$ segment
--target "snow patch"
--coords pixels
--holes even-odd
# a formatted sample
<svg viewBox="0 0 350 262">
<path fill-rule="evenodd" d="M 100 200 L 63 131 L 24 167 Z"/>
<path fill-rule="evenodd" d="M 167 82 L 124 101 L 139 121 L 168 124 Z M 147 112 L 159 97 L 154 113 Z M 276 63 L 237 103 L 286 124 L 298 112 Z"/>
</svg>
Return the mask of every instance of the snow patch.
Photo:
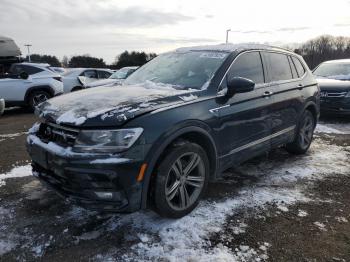
<svg viewBox="0 0 350 262">
<path fill-rule="evenodd" d="M 350 125 L 348 124 L 339 124 L 323 123 L 319 123 L 316 127 L 315 132 L 317 133 L 321 133 L 338 134 L 350 134 Z"/>
<path fill-rule="evenodd" d="M 17 137 L 27 134 L 27 132 L 18 132 L 20 133 L 4 134 L 0 134 L 0 142 L 4 141 L 8 139 L 15 139 L 13 138 Z"/>
<path fill-rule="evenodd" d="M 301 210 L 299 208 L 297 216 L 300 217 L 305 217 L 309 214 L 308 213 L 307 211 Z"/>
<path fill-rule="evenodd" d="M 68 124 L 73 124 L 78 126 L 83 124 L 86 120 L 87 118 L 83 116 L 77 114 L 77 112 L 73 109 L 64 113 L 57 118 L 56 122 L 59 124 L 63 123 Z"/>
<path fill-rule="evenodd" d="M 31 165 L 24 165 L 26 166 L 21 166 L 15 167 L 10 171 L 6 173 L 2 174 L 0 174 L 0 187 L 3 185 L 5 185 L 5 179 L 14 178 L 24 177 L 29 176 L 32 174 L 32 169 Z"/>
<path fill-rule="evenodd" d="M 335 219 L 339 222 L 344 223 L 348 223 L 348 219 L 344 217 L 335 217 Z"/>
<path fill-rule="evenodd" d="M 190 96 L 179 96 L 182 100 L 186 102 L 198 99 L 198 96 L 196 96 L 192 94 L 188 95 Z"/>
<path fill-rule="evenodd" d="M 314 225 L 318 227 L 321 231 L 327 231 L 325 224 L 324 224 L 320 222 L 314 222 Z"/>
</svg>

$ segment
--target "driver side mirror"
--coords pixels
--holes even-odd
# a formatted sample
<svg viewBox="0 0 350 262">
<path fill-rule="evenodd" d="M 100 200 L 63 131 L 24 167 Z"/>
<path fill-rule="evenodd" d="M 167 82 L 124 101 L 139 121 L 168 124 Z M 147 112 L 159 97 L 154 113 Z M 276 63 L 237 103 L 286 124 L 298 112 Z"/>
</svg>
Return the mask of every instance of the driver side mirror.
<svg viewBox="0 0 350 262">
<path fill-rule="evenodd" d="M 236 93 L 242 93 L 249 92 L 253 90 L 254 90 L 255 85 L 254 81 L 251 80 L 246 78 L 240 77 L 234 77 L 227 81 L 227 94 L 228 96 L 232 96 Z"/>
<path fill-rule="evenodd" d="M 22 71 L 19 75 L 20 78 L 24 80 L 28 79 L 29 75 L 29 74 L 24 71 Z"/>
</svg>

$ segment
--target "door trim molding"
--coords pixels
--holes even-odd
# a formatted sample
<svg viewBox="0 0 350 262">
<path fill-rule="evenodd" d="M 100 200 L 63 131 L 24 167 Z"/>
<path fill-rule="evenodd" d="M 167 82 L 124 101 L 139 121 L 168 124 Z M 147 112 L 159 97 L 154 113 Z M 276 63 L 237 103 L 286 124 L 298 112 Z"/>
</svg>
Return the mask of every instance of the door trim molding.
<svg viewBox="0 0 350 262">
<path fill-rule="evenodd" d="M 239 147 L 232 150 L 228 153 L 224 155 L 219 157 L 220 158 L 222 158 L 233 154 L 249 148 L 251 147 L 267 141 L 271 139 L 294 130 L 296 126 L 297 125 L 294 125 L 287 128 L 275 133 L 257 140 L 244 145 Z"/>
</svg>

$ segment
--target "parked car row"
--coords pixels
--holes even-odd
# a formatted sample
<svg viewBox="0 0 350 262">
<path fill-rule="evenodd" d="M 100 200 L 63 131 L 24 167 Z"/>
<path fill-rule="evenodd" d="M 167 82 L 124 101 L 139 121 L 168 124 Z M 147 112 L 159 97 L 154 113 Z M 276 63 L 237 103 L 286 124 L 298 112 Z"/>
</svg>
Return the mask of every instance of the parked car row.
<svg viewBox="0 0 350 262">
<path fill-rule="evenodd" d="M 123 68 L 116 72 L 108 69 L 81 68 L 67 69 L 56 67 L 52 67 L 48 64 L 40 63 L 28 63 L 13 63 L 7 74 L 0 75 L 0 96 L 6 100 L 6 106 L 25 106 L 29 107 L 33 110 L 40 103 L 55 96 L 74 91 L 77 91 L 85 88 L 101 86 L 107 84 L 116 84 L 120 83 L 133 72 L 138 68 L 132 67 Z"/>
<path fill-rule="evenodd" d="M 0 95 L 6 102 L 6 106 L 27 106 L 33 109 L 42 102 L 52 97 L 59 95 L 63 93 L 63 85 L 61 76 L 51 70 L 49 64 L 23 63 L 16 63 L 11 66 L 8 74 L 0 76 Z"/>
</svg>

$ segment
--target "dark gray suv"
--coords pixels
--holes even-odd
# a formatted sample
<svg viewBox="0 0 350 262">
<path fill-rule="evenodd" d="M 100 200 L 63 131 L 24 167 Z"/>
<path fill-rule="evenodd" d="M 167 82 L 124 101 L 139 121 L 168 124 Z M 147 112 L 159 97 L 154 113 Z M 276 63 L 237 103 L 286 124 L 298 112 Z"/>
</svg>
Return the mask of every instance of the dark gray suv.
<svg viewBox="0 0 350 262">
<path fill-rule="evenodd" d="M 229 45 L 182 48 L 159 56 L 140 68 L 126 80 L 122 86 L 107 87 L 85 90 L 54 98 L 40 105 L 37 111 L 42 120 L 32 128 L 27 140 L 27 147 L 33 163 L 33 174 L 60 194 L 77 203 L 92 209 L 130 212 L 150 206 L 163 216 L 176 218 L 186 215 L 194 209 L 203 195 L 210 181 L 217 179 L 225 169 L 279 146 L 284 146 L 291 153 L 301 154 L 307 151 L 311 143 L 315 126 L 319 115 L 319 89 L 313 76 L 302 57 L 282 49 L 260 45 Z"/>
</svg>

